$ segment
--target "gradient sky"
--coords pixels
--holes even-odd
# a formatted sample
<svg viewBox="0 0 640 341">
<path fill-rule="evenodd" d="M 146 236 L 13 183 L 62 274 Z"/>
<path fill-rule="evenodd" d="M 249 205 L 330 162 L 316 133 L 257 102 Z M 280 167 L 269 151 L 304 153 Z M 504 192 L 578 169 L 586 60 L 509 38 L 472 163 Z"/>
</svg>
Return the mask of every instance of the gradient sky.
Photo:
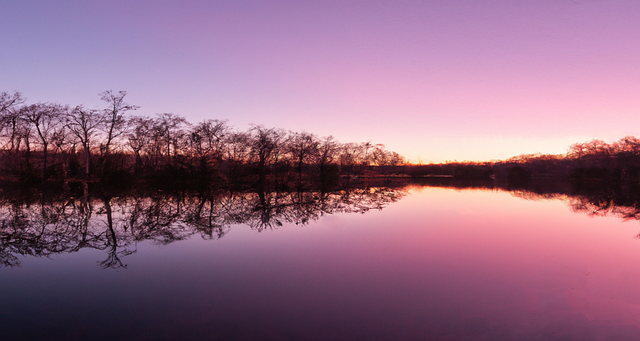
<svg viewBox="0 0 640 341">
<path fill-rule="evenodd" d="M 0 91 L 21 91 L 30 102 L 45 101 L 100 107 L 99 93 L 108 89 L 128 91 L 128 102 L 141 106 L 136 114 L 149 115 L 164 112 L 179 114 L 194 122 L 210 118 L 227 119 L 232 126 L 245 131 L 250 123 L 336 137 L 340 142 L 378 142 L 416 162 L 431 162 L 502 159 L 525 153 L 565 153 L 570 144 L 598 137 L 610 142 L 625 136 L 640 134 L 640 0 L 542 0 L 320 1 L 65 1 L 0 0 Z"/>
</svg>

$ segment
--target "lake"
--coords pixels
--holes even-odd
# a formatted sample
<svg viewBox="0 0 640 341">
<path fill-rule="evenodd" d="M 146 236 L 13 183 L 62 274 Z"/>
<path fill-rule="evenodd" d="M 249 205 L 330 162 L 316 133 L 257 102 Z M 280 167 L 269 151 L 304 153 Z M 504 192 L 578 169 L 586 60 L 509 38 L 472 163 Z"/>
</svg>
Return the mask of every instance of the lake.
<svg viewBox="0 0 640 341">
<path fill-rule="evenodd" d="M 411 185 L 404 187 L 372 187 L 346 192 L 273 194 L 247 193 L 208 198 L 163 196 L 44 199 L 23 203 L 8 197 L 1 205 L 0 268 L 0 340 L 176 340 L 640 340 L 640 227 L 633 207 L 595 205 L 584 198 L 560 194 L 543 195 L 521 190 L 511 191 L 488 188 L 458 188 Z"/>
</svg>

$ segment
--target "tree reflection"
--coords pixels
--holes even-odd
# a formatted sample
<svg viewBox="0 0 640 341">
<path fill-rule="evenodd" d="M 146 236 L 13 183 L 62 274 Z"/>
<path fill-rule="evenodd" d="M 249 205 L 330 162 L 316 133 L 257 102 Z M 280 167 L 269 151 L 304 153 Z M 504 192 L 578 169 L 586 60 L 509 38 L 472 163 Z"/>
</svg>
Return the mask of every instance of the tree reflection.
<svg viewBox="0 0 640 341">
<path fill-rule="evenodd" d="M 152 192 L 145 192 L 141 189 L 134 193 L 120 194 L 99 189 L 90 191 L 88 183 L 74 184 L 65 194 L 40 192 L 0 192 L 0 266 L 11 267 L 20 266 L 21 257 L 46 257 L 88 249 L 102 250 L 107 256 L 96 263 L 101 267 L 113 269 L 126 268 L 125 257 L 137 252 L 137 244 L 146 240 L 158 245 L 165 245 L 197 235 L 206 240 L 222 238 L 235 225 L 245 225 L 257 231 L 276 229 L 286 224 L 305 225 L 331 214 L 342 213 L 365 213 L 371 210 L 379 210 L 400 199 L 407 193 L 407 182 L 386 181 L 378 183 L 363 183 L 358 187 L 345 187 L 338 191 L 295 191 L 289 192 L 267 191 L 260 187 L 250 191 L 205 192 L 199 194 Z M 521 186 L 515 186 L 501 181 L 446 178 L 435 178 L 412 183 L 412 186 L 423 186 L 492 191 L 508 191 L 511 195 L 527 200 L 561 200 L 567 203 L 573 212 L 597 216 L 612 216 L 627 220 L 640 220 L 640 184 L 620 182 L 616 185 L 565 181 L 546 179 L 539 181 L 534 179 Z"/>
<path fill-rule="evenodd" d="M 566 203 L 573 212 L 588 215 L 594 217 L 616 217 L 625 221 L 640 220 L 640 184 L 636 178 L 621 179 L 617 182 L 575 179 L 571 180 L 560 178 L 529 179 L 526 183 L 520 183 L 516 186 L 510 181 L 473 179 L 469 180 L 460 180 L 453 178 L 422 179 L 418 184 L 423 186 L 461 189 L 503 191 L 509 192 L 512 196 L 528 200 L 560 200 Z"/>
<path fill-rule="evenodd" d="M 527 189 L 522 189 L 515 191 L 511 191 L 514 195 L 532 200 L 549 199 L 559 199 L 565 201 L 572 211 L 576 213 L 586 214 L 593 217 L 603 217 L 608 216 L 620 218 L 625 221 L 636 220 L 640 220 L 640 187 L 636 182 L 624 181 L 612 184 L 607 182 L 602 182 L 592 181 L 588 183 L 575 181 L 571 182 L 563 181 L 554 181 L 546 180 L 545 186 L 532 186 Z"/>
<path fill-rule="evenodd" d="M 7 195 L 0 197 L 0 265 L 7 267 L 20 266 L 20 257 L 50 257 L 57 254 L 76 252 L 86 248 L 104 251 L 107 255 L 105 259 L 97 262 L 100 267 L 115 269 L 128 267 L 122 259 L 136 251 L 137 242 L 150 241 L 156 244 L 165 245 L 199 235 L 204 239 L 217 239 L 223 237 L 234 225 L 243 224 L 258 231 L 277 228 L 285 224 L 305 225 L 326 215 L 338 213 L 364 213 L 373 209 L 381 209 L 405 196 L 405 190 L 386 187 L 372 187 L 352 188 L 334 192 L 269 192 L 263 191 L 222 193 L 203 195 L 170 194 L 160 193 L 119 196 L 103 194 L 91 195 L 85 183 L 81 195 L 49 195 L 40 193 L 33 196 Z"/>
</svg>

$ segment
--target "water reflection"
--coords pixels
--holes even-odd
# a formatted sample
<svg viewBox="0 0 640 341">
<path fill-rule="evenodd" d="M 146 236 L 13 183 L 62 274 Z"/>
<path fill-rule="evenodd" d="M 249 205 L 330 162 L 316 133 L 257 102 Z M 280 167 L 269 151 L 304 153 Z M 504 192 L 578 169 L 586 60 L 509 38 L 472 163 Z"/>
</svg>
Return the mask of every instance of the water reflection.
<svg viewBox="0 0 640 341">
<path fill-rule="evenodd" d="M 526 184 L 519 182 L 504 182 L 493 180 L 439 178 L 423 180 L 419 183 L 424 186 L 457 189 L 488 190 L 504 191 L 509 192 L 512 196 L 528 200 L 559 200 L 565 202 L 574 213 L 586 214 L 593 217 L 617 217 L 625 221 L 634 220 L 640 220 L 640 184 L 625 182 L 614 184 L 595 181 L 579 181 L 555 178 L 529 180 Z"/>
<path fill-rule="evenodd" d="M 546 182 L 510 187 L 491 181 L 476 182 L 439 179 L 429 183 L 354 188 L 333 192 L 231 192 L 215 195 L 190 195 L 183 193 L 142 192 L 125 194 L 83 191 L 65 197 L 38 193 L 30 195 L 2 195 L 0 202 L 2 257 L 5 266 L 25 266 L 4 270 L 1 282 L 0 339 L 115 339 L 374 340 L 546 340 L 551 339 L 636 340 L 640 335 L 640 256 L 640 242 L 633 238 L 637 225 L 621 227 L 619 219 L 585 219 L 586 214 L 635 219 L 634 205 L 620 205 L 622 192 L 580 187 L 570 183 L 555 187 Z M 317 228 L 283 228 L 274 233 L 252 233 L 291 224 L 305 225 L 320 219 Z M 121 269 L 131 263 L 129 271 L 101 271 L 97 264 L 106 269 Z M 62 261 L 44 262 L 34 257 L 54 257 Z M 33 321 L 45 321 L 34 329 Z M 369 214 L 334 214 L 345 212 Z"/>
<path fill-rule="evenodd" d="M 640 220 L 640 189 L 627 184 L 614 188 L 556 180 L 530 181 L 524 186 L 490 180 L 480 180 L 444 178 L 434 178 L 415 182 L 399 182 L 389 186 L 362 186 L 331 192 L 268 192 L 264 191 L 219 193 L 208 195 L 194 195 L 182 193 L 138 192 L 121 195 L 89 192 L 87 184 L 75 195 L 36 193 L 6 193 L 0 197 L 0 266 L 13 267 L 21 265 L 19 256 L 50 257 L 55 254 L 72 253 L 85 248 L 105 251 L 108 257 L 97 263 L 103 268 L 127 268 L 122 258 L 136 252 L 136 244 L 142 241 L 151 241 L 158 245 L 165 245 L 197 235 L 204 239 L 217 239 L 223 237 L 234 225 L 243 224 L 258 231 L 277 228 L 287 223 L 303 225 L 334 213 L 364 213 L 373 209 L 379 210 L 405 196 L 410 186 L 418 186 L 499 191 L 507 191 L 513 196 L 528 200 L 560 200 L 566 203 L 573 212 L 596 216 L 613 216 L 626 220 Z"/>
<path fill-rule="evenodd" d="M 400 188 L 380 187 L 363 187 L 331 192 L 231 192 L 205 196 L 197 195 L 156 193 L 119 196 L 100 194 L 90 194 L 85 187 L 83 194 L 77 197 L 54 196 L 41 193 L 36 196 L 3 196 L 0 200 L 0 265 L 7 267 L 20 266 L 19 256 L 49 257 L 55 254 L 76 252 L 84 248 L 102 250 L 107 253 L 107 258 L 97 263 L 104 268 L 127 268 L 121 258 L 136 252 L 137 242 L 150 241 L 156 244 L 165 245 L 197 235 L 205 239 L 218 239 L 225 235 L 233 225 L 244 224 L 258 231 L 276 228 L 286 223 L 300 224 L 304 225 L 325 215 L 337 213 L 364 213 L 373 209 L 381 209 L 405 195 L 406 191 Z"/>
</svg>

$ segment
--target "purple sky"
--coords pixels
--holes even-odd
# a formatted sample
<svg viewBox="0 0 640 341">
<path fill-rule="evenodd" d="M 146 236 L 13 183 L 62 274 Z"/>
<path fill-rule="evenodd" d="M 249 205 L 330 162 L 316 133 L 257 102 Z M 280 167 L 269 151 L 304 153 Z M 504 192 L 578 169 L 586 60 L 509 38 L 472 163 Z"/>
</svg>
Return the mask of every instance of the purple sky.
<svg viewBox="0 0 640 341">
<path fill-rule="evenodd" d="M 640 135 L 640 0 L 521 0 L 359 1 L 51 1 L 0 1 L 0 91 L 21 91 L 31 102 L 48 101 L 72 105 L 101 106 L 98 93 L 108 89 L 128 91 L 129 102 L 141 106 L 137 114 L 176 113 L 194 122 L 209 118 L 228 119 L 230 124 L 245 131 L 250 123 L 337 137 L 341 142 L 378 142 L 416 162 L 430 162 L 501 159 L 524 153 L 564 153 L 570 144 L 600 137 L 610 142 L 627 135 Z"/>
</svg>

